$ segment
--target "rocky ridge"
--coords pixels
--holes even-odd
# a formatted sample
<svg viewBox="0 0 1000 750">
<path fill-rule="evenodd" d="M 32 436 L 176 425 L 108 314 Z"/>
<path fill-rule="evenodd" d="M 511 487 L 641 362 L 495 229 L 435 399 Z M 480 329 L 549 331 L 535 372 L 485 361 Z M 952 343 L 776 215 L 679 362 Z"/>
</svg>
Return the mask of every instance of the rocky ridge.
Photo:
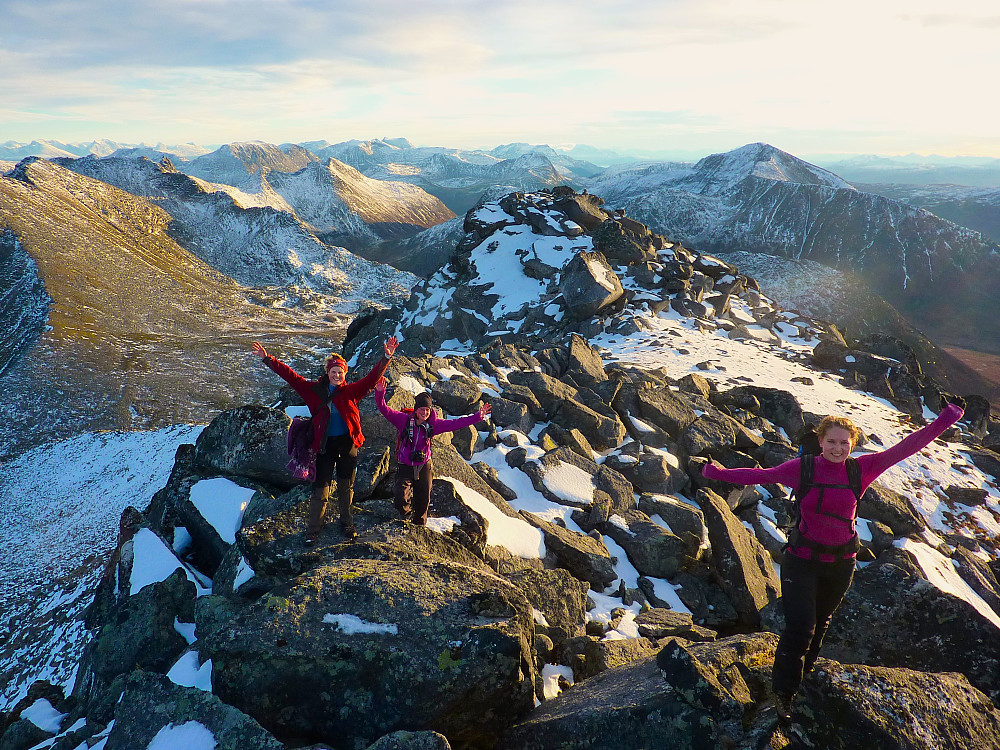
<svg viewBox="0 0 1000 750">
<path fill-rule="evenodd" d="M 374 343 L 396 329 L 407 336 L 389 371 L 391 406 L 404 409 L 425 388 L 448 414 L 468 414 L 484 398 L 493 404 L 492 424 L 436 440 L 432 526 L 420 529 L 396 520 L 389 499 L 394 435 L 368 401 L 361 412 L 367 442 L 357 481 L 359 539 L 349 543 L 331 524 L 314 549 L 302 546 L 306 493 L 285 474 L 282 439 L 291 398 L 272 409 L 253 405 L 225 412 L 177 454 L 173 474 L 144 511 L 129 509 L 86 622 L 94 631 L 70 697 L 40 682 L 7 715 L 3 742 L 42 729 L 30 719 L 44 700 L 62 717 L 43 734 L 68 748 L 106 737 L 110 748 L 154 736 L 176 720 L 197 720 L 223 749 L 252 741 L 263 747 L 607 748 L 817 746 L 996 747 L 1000 724 L 997 640 L 998 557 L 1000 426 L 971 394 L 960 430 L 917 460 L 925 468 L 881 481 L 861 504 L 865 560 L 823 655 L 803 687 L 792 728 L 776 728 L 766 687 L 781 619 L 775 568 L 788 503 L 780 486 L 738 493 L 700 477 L 707 456 L 727 466 L 774 465 L 796 454 L 788 437 L 821 416 L 809 409 L 814 380 L 839 381 L 844 406 L 849 387 L 878 394 L 917 423 L 946 396 L 899 342 L 882 338 L 847 342 L 831 326 L 777 309 L 739 270 L 604 211 L 595 196 L 560 190 L 485 202 L 466 216 L 466 236 L 449 265 L 385 320 L 358 321 L 346 347 L 359 365 L 372 360 Z M 729 342 L 756 347 L 763 380 L 766 347 L 804 372 L 793 391 L 734 377 L 708 359 L 675 378 L 667 356 L 656 369 L 627 361 L 626 341 L 645 338 L 682 361 L 702 334 L 720 351 Z M 934 514 L 914 477 L 934 475 L 936 465 L 959 466 L 966 483 L 948 487 Z M 949 571 L 977 594 L 942 587 L 940 574 Z M 230 506 L 234 486 L 245 488 L 245 507 Z M 865 429 L 865 445 L 882 445 L 887 437 Z M 892 623 L 873 646 L 874 621 Z M 446 357 L 425 352 L 464 348 Z"/>
</svg>

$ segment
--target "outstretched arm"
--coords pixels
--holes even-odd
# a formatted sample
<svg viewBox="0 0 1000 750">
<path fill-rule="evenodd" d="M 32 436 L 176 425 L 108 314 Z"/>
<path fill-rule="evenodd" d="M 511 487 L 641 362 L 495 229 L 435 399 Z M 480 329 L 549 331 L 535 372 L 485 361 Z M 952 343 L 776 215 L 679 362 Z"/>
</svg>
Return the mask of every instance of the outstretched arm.
<svg viewBox="0 0 1000 750">
<path fill-rule="evenodd" d="M 800 474 L 799 458 L 794 458 L 775 467 L 769 468 L 746 468 L 728 469 L 720 466 L 711 461 L 703 467 L 702 474 L 707 479 L 723 481 L 739 485 L 745 485 L 777 483 L 794 488 L 798 486 Z"/>
<path fill-rule="evenodd" d="M 491 413 L 491 405 L 484 402 L 476 413 L 460 417 L 441 419 L 437 419 L 434 424 L 435 434 L 451 432 L 461 429 L 469 425 L 476 424 L 482 420 Z"/>
<path fill-rule="evenodd" d="M 949 402 L 934 421 L 909 435 L 900 442 L 881 452 L 860 456 L 858 460 L 861 466 L 863 482 L 868 483 L 892 466 L 917 453 L 942 434 L 963 416 L 964 410 L 955 404 Z"/>
</svg>

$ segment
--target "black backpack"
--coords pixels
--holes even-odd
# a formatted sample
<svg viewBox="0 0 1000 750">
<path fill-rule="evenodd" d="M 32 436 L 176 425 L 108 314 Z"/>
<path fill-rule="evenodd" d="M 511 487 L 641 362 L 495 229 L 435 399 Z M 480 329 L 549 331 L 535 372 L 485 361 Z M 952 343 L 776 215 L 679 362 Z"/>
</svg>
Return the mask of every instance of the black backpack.
<svg viewBox="0 0 1000 750">
<path fill-rule="evenodd" d="M 857 459 L 849 456 L 845 462 L 848 479 L 848 484 L 817 483 L 813 481 L 815 459 L 821 452 L 819 440 L 814 427 L 808 425 L 799 438 L 800 482 L 792 503 L 791 514 L 791 527 L 787 542 L 782 549 L 786 549 L 790 546 L 810 548 L 812 559 L 819 559 L 821 554 L 829 554 L 840 560 L 857 553 L 860 548 L 860 540 L 856 531 L 850 541 L 842 545 L 833 546 L 821 544 L 810 539 L 801 533 L 801 502 L 812 488 L 819 488 L 819 497 L 817 501 L 817 512 L 823 515 L 847 522 L 853 526 L 857 516 L 857 509 L 862 497 L 861 471 Z M 828 489 L 851 489 L 857 500 L 854 514 L 849 518 L 822 511 L 823 494 Z"/>
</svg>

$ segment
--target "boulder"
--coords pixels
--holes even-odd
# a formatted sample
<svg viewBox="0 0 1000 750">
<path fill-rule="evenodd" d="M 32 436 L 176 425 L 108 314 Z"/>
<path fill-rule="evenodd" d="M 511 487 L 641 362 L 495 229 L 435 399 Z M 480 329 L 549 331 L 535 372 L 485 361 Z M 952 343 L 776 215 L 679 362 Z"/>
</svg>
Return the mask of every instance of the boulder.
<svg viewBox="0 0 1000 750">
<path fill-rule="evenodd" d="M 458 416 L 472 413 L 482 397 L 482 391 L 480 387 L 472 382 L 464 379 L 455 378 L 447 380 L 440 380 L 434 383 L 431 393 L 435 403 L 441 406 L 447 413 Z"/>
<path fill-rule="evenodd" d="M 98 688 L 109 685 L 116 676 L 126 674 L 136 669 L 165 673 L 189 645 L 174 625 L 178 622 L 193 623 L 196 587 L 180 569 L 163 580 L 144 587 L 136 593 L 122 600 L 103 624 L 94 638 L 87 646 L 81 661 L 79 682 Z"/>
<path fill-rule="evenodd" d="M 1000 747 L 1000 712 L 985 695 L 971 686 L 964 676 L 953 673 L 933 673 L 851 664 L 841 664 L 821 658 L 813 672 L 803 681 L 794 718 L 814 746 L 834 750 L 853 750 L 857 748 L 931 748 L 943 750 L 995 750 Z"/>
<path fill-rule="evenodd" d="M 990 566 L 980 558 L 963 547 L 958 546 L 952 558 L 956 565 L 957 571 L 961 577 L 984 601 L 994 612 L 1000 614 L 1000 586 Z"/>
<path fill-rule="evenodd" d="M 663 430 L 673 439 L 678 438 L 683 430 L 693 423 L 697 417 L 696 413 L 687 403 L 675 393 L 667 389 L 651 387 L 639 389 L 636 393 L 636 400 L 638 408 L 638 416 Z"/>
<path fill-rule="evenodd" d="M 586 582 L 575 577 L 568 571 L 564 569 L 541 570 L 529 567 L 525 567 L 506 572 L 505 578 L 523 593 L 535 612 L 541 615 L 546 629 L 557 628 L 568 637 L 572 637 L 582 630 L 586 612 L 589 586 Z"/>
<path fill-rule="evenodd" d="M 451 750 L 451 746 L 446 737 L 437 732 L 429 731 L 420 731 L 414 732 L 401 730 L 384 736 L 368 747 L 367 750 Z"/>
<path fill-rule="evenodd" d="M 197 439 L 194 458 L 195 464 L 203 468 L 208 468 L 225 475 L 236 475 L 288 487 L 297 482 L 286 468 L 288 460 L 286 440 L 287 430 L 290 420 L 283 412 L 261 406 L 250 405 L 222 412 L 203 430 Z"/>
<path fill-rule="evenodd" d="M 679 750 L 701 750 L 707 748 L 763 746 L 775 723 L 758 710 L 756 702 L 766 700 L 766 686 L 776 638 L 768 633 L 726 639 L 717 643 L 681 644 L 672 640 L 654 657 L 648 657 L 602 672 L 588 680 L 586 689 L 570 690 L 544 704 L 521 723 L 511 728 L 498 743 L 501 750 L 548 750 L 552 748 L 586 748 L 590 750 L 644 750 L 667 747 Z"/>
<path fill-rule="evenodd" d="M 576 320 L 586 320 L 620 299 L 624 291 L 620 281 L 604 256 L 599 252 L 580 252 L 563 269 L 560 282 L 560 288 L 569 316 Z"/>
<path fill-rule="evenodd" d="M 823 655 L 847 663 L 904 668 L 929 672 L 962 672 L 973 686 L 987 694 L 994 703 L 1000 703 L 1000 641 L 997 637 L 998 622 L 993 622 L 965 600 L 937 588 L 920 575 L 920 569 L 911 554 L 897 548 L 886 553 L 875 563 L 857 573 L 853 584 L 832 622 L 824 644 Z M 952 567 L 950 561 L 941 556 L 942 566 Z"/>
<path fill-rule="evenodd" d="M 556 565 L 569 571 L 575 578 L 589 583 L 594 590 L 602 591 L 618 578 L 609 553 L 603 542 L 590 536 L 571 531 L 557 524 L 548 522 L 527 512 L 522 512 L 523 516 L 543 532 L 547 551 L 555 558 Z"/>
<path fill-rule="evenodd" d="M 689 545 L 666 529 L 652 522 L 646 514 L 638 510 L 632 509 L 622 514 L 614 514 L 607 523 L 602 524 L 602 532 L 610 537 L 625 550 L 630 560 L 641 575 L 661 578 L 668 578 L 673 576 L 690 562 L 688 554 L 691 550 Z"/>
<path fill-rule="evenodd" d="M 534 425 L 535 421 L 527 405 L 523 403 L 498 397 L 493 399 L 491 403 L 492 408 L 491 421 L 499 428 L 512 429 L 528 435 Z"/>
<path fill-rule="evenodd" d="M 104 746 L 105 750 L 133 750 L 152 747 L 212 747 L 218 750 L 282 750 L 285 746 L 266 731 L 254 720 L 209 692 L 175 684 L 164 676 L 138 671 L 129 676 L 120 702 L 115 709 L 114 724 Z"/>
<path fill-rule="evenodd" d="M 438 731 L 460 748 L 484 745 L 532 707 L 534 696 L 533 620 L 531 606 L 518 589 L 492 574 L 446 561 L 413 562 L 372 559 L 332 560 L 278 587 L 240 611 L 235 618 L 199 642 L 202 656 L 213 660 L 213 691 L 223 700 L 249 714 L 272 732 L 345 746 L 365 746 L 385 734 L 405 728 Z"/>
<path fill-rule="evenodd" d="M 594 248 L 610 261 L 616 261 L 618 265 L 639 263 L 654 258 L 650 234 L 648 230 L 637 222 L 629 222 L 635 226 L 628 226 L 619 218 L 612 218 L 605 221 L 593 230 L 593 238 Z M 636 231 L 640 227 L 646 231 Z"/>
<path fill-rule="evenodd" d="M 922 516 L 913 506 L 910 500 L 876 481 L 865 492 L 858 507 L 858 516 L 887 525 L 896 536 L 907 536 L 921 532 L 926 526 Z"/>
<path fill-rule="evenodd" d="M 665 608 L 656 607 L 642 612 L 635 617 L 635 623 L 641 636 L 654 640 L 658 640 L 669 637 L 676 637 L 691 641 L 700 641 L 715 640 L 718 634 L 714 631 L 694 624 L 691 613 L 679 612 Z"/>
<path fill-rule="evenodd" d="M 649 516 L 658 516 L 669 528 L 673 533 L 685 541 L 691 551 L 689 554 L 694 555 L 693 550 L 708 546 L 708 536 L 702 511 L 691 503 L 670 496 L 645 494 L 640 497 L 638 506 L 641 511 Z"/>
<path fill-rule="evenodd" d="M 573 670 L 575 682 L 580 682 L 608 670 L 655 656 L 659 649 L 655 642 L 645 637 L 637 638 L 603 640 L 595 636 L 582 636 L 566 642 L 560 650 L 560 663 L 568 664 Z"/>
<path fill-rule="evenodd" d="M 523 404 L 527 407 L 529 413 L 534 417 L 541 417 L 545 415 L 545 411 L 537 398 L 531 388 L 525 385 L 521 385 L 511 382 L 504 387 L 501 393 L 501 397 L 507 400 Z M 495 411 L 497 398 L 491 402 Z M 495 414 L 490 416 L 495 419 Z"/>
<path fill-rule="evenodd" d="M 572 333 L 568 347 L 569 357 L 567 372 L 579 386 L 591 387 L 608 379 L 604 371 L 603 361 L 595 349 L 583 337 Z"/>
<path fill-rule="evenodd" d="M 540 416 L 549 419 L 557 412 L 564 402 L 575 400 L 577 396 L 577 389 L 541 372 L 531 371 L 517 371 L 509 373 L 508 378 L 512 384 L 521 386 L 528 389 L 542 410 Z M 503 393 L 504 397 L 524 402 L 512 389 L 505 389 Z M 528 402 L 529 409 L 533 408 Z"/>
<path fill-rule="evenodd" d="M 750 627 L 760 628 L 759 611 L 780 596 L 780 584 L 770 556 L 766 550 L 731 511 L 725 500 L 710 490 L 702 489 L 697 492 L 697 500 L 705 516 L 716 574 L 720 584 L 733 603 L 742 623 Z"/>
</svg>

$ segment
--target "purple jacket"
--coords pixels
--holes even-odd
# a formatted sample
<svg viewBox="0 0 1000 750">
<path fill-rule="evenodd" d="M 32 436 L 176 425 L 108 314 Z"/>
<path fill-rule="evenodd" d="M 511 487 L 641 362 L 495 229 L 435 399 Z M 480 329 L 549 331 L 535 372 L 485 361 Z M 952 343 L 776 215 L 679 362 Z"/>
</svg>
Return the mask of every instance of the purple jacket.
<svg viewBox="0 0 1000 750">
<path fill-rule="evenodd" d="M 912 433 L 897 444 L 880 452 L 862 455 L 857 458 L 861 471 L 862 492 L 881 474 L 892 466 L 923 449 L 961 418 L 964 410 L 953 404 L 948 404 L 933 422 Z M 820 513 L 817 504 L 820 490 L 812 489 L 800 504 L 801 519 L 799 529 L 801 533 L 816 542 L 836 547 L 851 540 L 855 532 L 854 525 Z M 741 485 L 779 483 L 797 490 L 800 478 L 800 459 L 795 458 L 776 467 L 766 469 L 760 468 L 729 469 L 715 465 L 706 465 L 703 472 L 705 477 Z M 849 519 L 855 517 L 857 501 L 851 489 L 828 489 L 824 495 L 823 508 L 828 512 Z M 820 456 L 815 459 L 813 482 L 848 484 L 846 466 L 842 463 L 834 464 Z M 809 559 L 811 550 L 801 547 L 792 547 L 788 550 L 797 556 Z M 822 554 L 819 560 L 827 562 L 834 560 L 834 556 Z"/>
<path fill-rule="evenodd" d="M 429 461 L 432 449 L 431 440 L 427 439 L 425 431 L 419 428 L 414 430 L 415 439 L 412 447 L 402 439 L 413 414 L 394 410 L 387 406 L 383 392 L 375 391 L 375 397 L 376 405 L 381 413 L 396 429 L 400 436 L 397 460 L 400 464 L 416 465 L 411 457 L 411 451 L 424 451 Z M 432 426 L 432 435 L 452 432 L 477 423 L 481 420 L 478 412 L 470 415 L 453 418 L 443 418 L 438 416 L 436 411 L 432 408 L 427 423 Z"/>
</svg>

